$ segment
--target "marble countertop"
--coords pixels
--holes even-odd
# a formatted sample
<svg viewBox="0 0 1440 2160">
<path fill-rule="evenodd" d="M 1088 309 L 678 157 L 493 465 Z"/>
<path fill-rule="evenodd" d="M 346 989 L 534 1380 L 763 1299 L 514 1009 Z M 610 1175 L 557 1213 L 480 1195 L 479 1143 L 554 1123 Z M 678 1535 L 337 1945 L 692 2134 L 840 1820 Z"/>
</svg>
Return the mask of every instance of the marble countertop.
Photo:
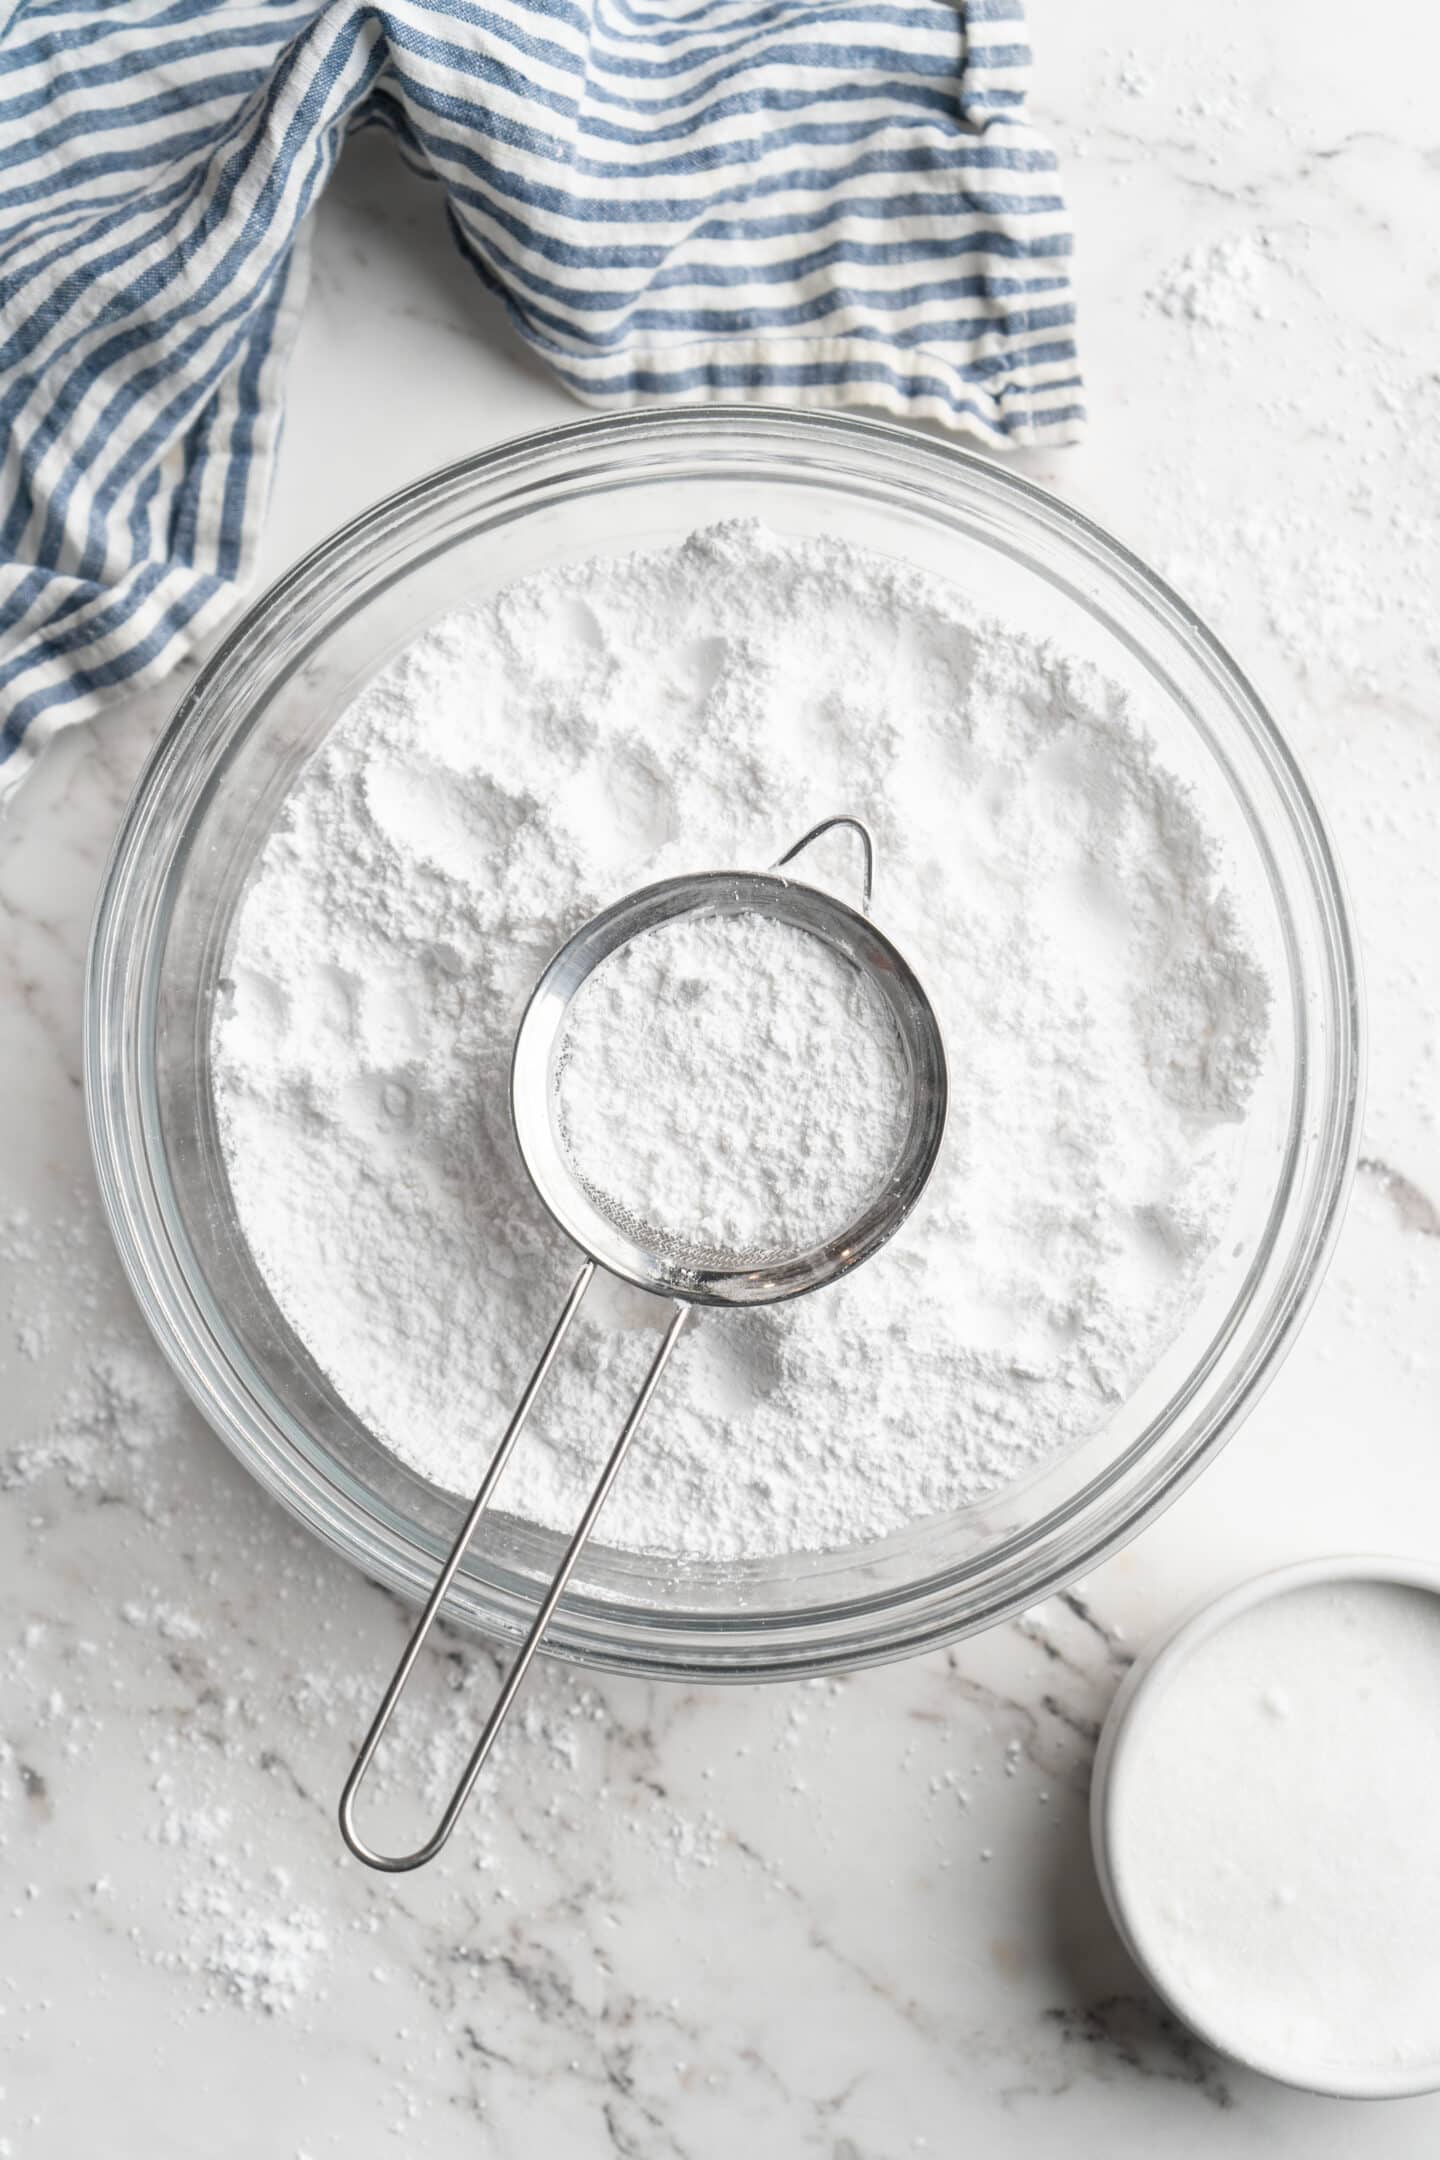
<svg viewBox="0 0 1440 2160">
<path fill-rule="evenodd" d="M 1251 672 L 1303 758 L 1340 840 L 1367 958 L 1371 1064 L 1362 1170 L 1336 1259 L 1300 1343 L 1228 1453 L 1150 1531 L 1080 1587 L 978 1641 L 836 1684 L 713 1693 L 584 1678 L 550 1666 L 445 1864 L 401 1882 L 370 1877 L 341 1851 L 332 1804 L 372 1690 L 402 1641 L 401 1610 L 284 1520 L 181 1402 L 125 1295 L 93 1197 L 81 1115 L 80 1004 L 87 918 L 123 799 L 170 700 L 152 696 L 55 744 L 0 831 L 0 1045 L 9 1141 L 0 1158 L 0 2088 L 0 2154 L 16 2160 L 294 2160 L 403 2151 L 513 2159 L 895 2159 L 913 2153 L 1350 2156 L 1397 2160 L 1440 2150 L 1440 2097 L 1354 2111 L 1237 2072 L 1179 2030 L 1142 1985 L 1107 1926 L 1087 1855 L 1086 1786 L 1095 1729 L 1130 1654 L 1196 1596 L 1268 1563 L 1340 1548 L 1440 1549 L 1434 1351 L 1440 1267 L 1437 657 L 1440 347 L 1436 308 L 1440 173 L 1433 114 L 1440 16 L 1396 8 L 1374 42 L 1338 4 L 1227 0 L 1189 16 L 1128 0 L 1033 0 L 1038 108 L 1064 155 L 1076 219 L 1092 431 L 1084 448 L 1026 463 L 1187 589 Z M 376 144 L 356 144 L 322 207 L 264 567 L 267 576 L 365 502 L 464 451 L 574 414 L 452 254 L 437 200 Z M 489 1657 L 458 1646 L 430 1672 L 437 1687 L 485 1686 Z"/>
</svg>

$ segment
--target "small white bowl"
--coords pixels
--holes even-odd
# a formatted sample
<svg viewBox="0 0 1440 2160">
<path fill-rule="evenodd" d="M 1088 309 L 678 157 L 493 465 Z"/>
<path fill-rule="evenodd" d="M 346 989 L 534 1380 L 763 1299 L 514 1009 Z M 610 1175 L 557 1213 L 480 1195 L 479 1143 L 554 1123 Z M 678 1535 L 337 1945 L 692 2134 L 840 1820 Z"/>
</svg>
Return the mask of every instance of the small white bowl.
<svg viewBox="0 0 1440 2160">
<path fill-rule="evenodd" d="M 1091 1833 L 1097 1873 L 1110 1915 L 1133 1961 L 1172 2011 L 1207 2044 L 1249 2068 L 1286 2085 L 1334 2098 L 1392 2098 L 1440 2090 L 1440 2052 L 1430 2061 L 1345 2067 L 1268 2059 L 1263 2050 L 1238 2047 L 1233 2034 L 1219 2035 L 1161 1945 L 1148 1935 L 1136 1907 L 1144 1876 L 1137 1880 L 1132 1854 L 1127 1851 L 1117 1798 L 1126 1770 L 1145 1748 L 1150 1713 L 1191 1655 L 1244 1611 L 1300 1588 L 1351 1581 L 1388 1583 L 1440 1594 L 1440 1566 L 1418 1559 L 1348 1554 L 1276 1569 L 1245 1582 L 1193 1612 L 1138 1660 L 1116 1695 L 1100 1737 L 1091 1790 Z"/>
</svg>

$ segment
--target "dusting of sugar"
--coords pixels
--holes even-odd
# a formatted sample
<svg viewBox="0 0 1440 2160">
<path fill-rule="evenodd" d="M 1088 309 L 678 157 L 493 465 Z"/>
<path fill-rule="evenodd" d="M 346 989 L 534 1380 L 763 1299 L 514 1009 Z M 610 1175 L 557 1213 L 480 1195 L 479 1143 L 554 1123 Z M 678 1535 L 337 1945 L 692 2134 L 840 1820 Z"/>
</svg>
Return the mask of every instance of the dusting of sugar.
<svg viewBox="0 0 1440 2160">
<path fill-rule="evenodd" d="M 1161 314 L 1180 320 L 1196 331 L 1227 334 L 1244 322 L 1267 314 L 1266 287 L 1274 261 L 1274 242 L 1264 230 L 1231 235 L 1189 251 L 1165 267 L 1150 288 L 1149 298 Z"/>
<path fill-rule="evenodd" d="M 1138 53 L 1132 50 L 1123 59 L 1116 76 L 1117 86 L 1125 97 L 1137 99 L 1148 99 L 1153 97 L 1156 87 L 1154 78 Z"/>
<path fill-rule="evenodd" d="M 298 1897 L 284 1868 L 267 1866 L 257 1875 L 235 1856 L 236 1839 L 230 1809 L 175 1805 L 173 1778 L 161 1775 L 154 1786 L 161 1806 L 151 1836 L 184 1861 L 171 1904 L 182 1928 L 179 1945 L 156 1955 L 160 1967 L 205 1981 L 214 1997 L 266 2015 L 287 2015 L 316 1990 L 331 1956 L 330 1938 L 320 1913 Z"/>
</svg>

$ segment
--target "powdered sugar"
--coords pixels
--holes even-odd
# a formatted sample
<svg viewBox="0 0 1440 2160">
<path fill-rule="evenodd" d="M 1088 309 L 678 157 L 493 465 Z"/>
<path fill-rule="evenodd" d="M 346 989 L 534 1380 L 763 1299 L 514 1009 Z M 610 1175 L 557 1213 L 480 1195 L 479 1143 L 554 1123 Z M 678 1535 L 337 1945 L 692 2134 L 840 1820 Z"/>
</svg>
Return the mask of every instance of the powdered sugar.
<svg viewBox="0 0 1440 2160">
<path fill-rule="evenodd" d="M 1264 295 L 1266 280 L 1273 261 L 1273 244 L 1267 232 L 1232 235 L 1191 251 L 1164 268 L 1148 295 L 1161 313 L 1180 320 L 1197 330 L 1228 334 L 1246 319 L 1266 314 Z"/>
<path fill-rule="evenodd" d="M 174 1850 L 181 1863 L 173 1909 L 181 1925 L 180 1943 L 157 1960 L 173 1970 L 205 1978 L 215 1997 L 267 2015 L 285 2015 L 312 1992 L 329 1965 L 332 1946 L 320 1913 L 298 1898 L 284 1868 L 267 1867 L 258 1883 L 235 1859 L 236 1837 L 230 1811 L 224 1807 L 179 1809 L 173 1801 L 173 1781 L 163 1775 L 157 1782 L 160 1811 L 152 1832 L 155 1841 Z"/>
<path fill-rule="evenodd" d="M 785 1308 L 701 1315 L 681 1340 L 645 1437 L 606 1507 L 609 1542 L 713 1557 L 847 1545 L 976 1498 L 1109 1418 L 1176 1330 L 1227 1217 L 1235 1174 L 1231 1135 L 1264 1050 L 1267 993 L 1197 811 L 1118 689 L 1069 656 L 985 618 L 934 579 L 830 541 L 785 544 L 752 526 L 728 525 L 660 555 L 589 563 L 533 579 L 435 626 L 366 689 L 296 787 L 241 910 L 215 1042 L 217 1108 L 241 1225 L 281 1306 L 323 1370 L 388 1447 L 452 1489 L 471 1488 L 553 1319 L 572 1258 L 528 1186 L 508 1126 L 507 1067 L 515 1025 L 536 974 L 558 944 L 599 907 L 650 879 L 700 869 L 762 866 L 820 815 L 845 808 L 872 822 L 882 865 L 877 911 L 926 981 L 952 1054 L 952 1123 L 923 1208 L 898 1240 L 851 1279 Z M 652 1347 L 653 1304 L 608 1282 L 580 1320 L 500 1493 L 505 1506 L 548 1525 L 569 1523 L 604 1437 L 616 1429 Z M 850 867 L 823 842 L 807 875 Z"/>
<path fill-rule="evenodd" d="M 572 1001 L 560 1050 L 555 1105 L 564 1144 L 579 1178 L 607 1210 L 683 1247 L 732 1262 L 795 1254 L 843 1233 L 875 1196 L 900 1153 L 910 1102 L 899 1034 L 881 998 L 853 964 L 817 936 L 781 921 L 753 915 L 682 919 L 642 933 L 600 965 Z"/>
</svg>

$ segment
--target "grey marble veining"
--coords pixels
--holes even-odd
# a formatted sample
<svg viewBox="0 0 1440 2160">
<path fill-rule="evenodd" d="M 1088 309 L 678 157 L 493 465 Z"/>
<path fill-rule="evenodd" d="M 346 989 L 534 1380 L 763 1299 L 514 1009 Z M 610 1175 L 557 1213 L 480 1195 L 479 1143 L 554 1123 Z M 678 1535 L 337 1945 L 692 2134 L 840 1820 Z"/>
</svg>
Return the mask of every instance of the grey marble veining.
<svg viewBox="0 0 1440 2160">
<path fill-rule="evenodd" d="M 157 696 L 57 744 L 0 831 L 0 1047 L 8 1141 L 0 1165 L 0 2153 L 22 2160 L 379 2155 L 869 2160 L 992 2149 L 1015 2157 L 1276 2154 L 1288 2160 L 1418 2160 L 1440 2146 L 1440 2100 L 1356 2109 L 1285 2092 L 1230 2068 L 1190 2038 L 1143 1988 L 1107 1926 L 1087 1854 L 1086 1788 L 1095 1732 L 1133 1651 L 1196 1596 L 1271 1561 L 1354 1546 L 1440 1551 L 1434 1348 L 1440 1266 L 1437 967 L 1440 771 L 1434 728 L 1440 387 L 1432 266 L 1440 185 L 1429 106 L 1440 28 L 1416 10 L 1381 67 L 1341 11 L 1229 0 L 1193 23 L 1123 0 L 1077 10 L 1033 0 L 1038 104 L 1064 153 L 1077 222 L 1093 434 L 1080 452 L 1025 463 L 1174 575 L 1238 652 L 1300 752 L 1335 824 L 1364 939 L 1373 1049 L 1364 1159 L 1339 1253 L 1303 1338 L 1237 1441 L 1158 1525 L 1083 1585 L 991 1635 L 891 1669 L 805 1687 L 695 1692 L 544 1669 L 450 1855 L 421 1877 L 379 1881 L 347 1859 L 332 1826 L 335 1792 L 407 1621 L 394 1601 L 335 1562 L 267 1502 L 183 1403 L 136 1318 L 97 1218 L 80 1092 L 80 992 L 88 912 L 126 791 L 170 701 Z M 574 413 L 452 256 L 435 196 L 362 142 L 323 207 L 265 559 L 271 573 L 367 501 L 445 459 Z M 449 1639 L 380 1788 L 382 1822 L 409 1828 L 445 1783 L 435 1731 L 458 1740 L 495 1667 L 483 1648 Z"/>
</svg>

